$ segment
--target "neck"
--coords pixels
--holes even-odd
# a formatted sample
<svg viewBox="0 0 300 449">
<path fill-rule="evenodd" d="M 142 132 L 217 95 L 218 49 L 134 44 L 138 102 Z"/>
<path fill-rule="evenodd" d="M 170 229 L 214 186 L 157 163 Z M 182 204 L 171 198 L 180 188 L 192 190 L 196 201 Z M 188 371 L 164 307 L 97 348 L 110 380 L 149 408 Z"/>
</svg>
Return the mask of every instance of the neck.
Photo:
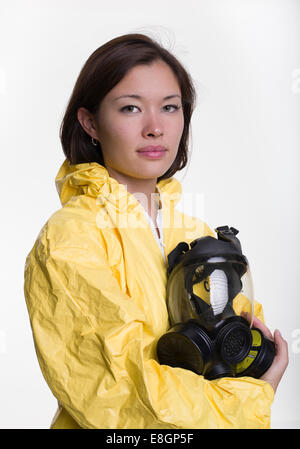
<svg viewBox="0 0 300 449">
<path fill-rule="evenodd" d="M 134 196 L 141 204 L 145 209 L 148 214 L 156 221 L 156 217 L 158 208 L 157 199 L 159 198 L 159 194 L 157 190 L 156 191 L 157 178 L 145 179 L 132 178 L 132 177 L 123 174 L 115 170 L 108 166 L 107 169 L 109 176 L 117 180 L 121 184 L 126 185 L 128 192 L 134 195 Z"/>
</svg>

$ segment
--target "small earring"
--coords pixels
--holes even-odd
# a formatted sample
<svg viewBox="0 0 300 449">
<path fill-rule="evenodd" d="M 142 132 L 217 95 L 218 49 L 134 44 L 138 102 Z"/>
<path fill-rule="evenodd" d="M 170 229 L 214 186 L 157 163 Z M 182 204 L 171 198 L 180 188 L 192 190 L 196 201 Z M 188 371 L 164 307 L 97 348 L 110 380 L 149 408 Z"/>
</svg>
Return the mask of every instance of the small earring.
<svg viewBox="0 0 300 449">
<path fill-rule="evenodd" d="M 97 146 L 98 142 L 97 140 L 92 137 L 91 140 L 92 144 L 95 146 Z"/>
</svg>

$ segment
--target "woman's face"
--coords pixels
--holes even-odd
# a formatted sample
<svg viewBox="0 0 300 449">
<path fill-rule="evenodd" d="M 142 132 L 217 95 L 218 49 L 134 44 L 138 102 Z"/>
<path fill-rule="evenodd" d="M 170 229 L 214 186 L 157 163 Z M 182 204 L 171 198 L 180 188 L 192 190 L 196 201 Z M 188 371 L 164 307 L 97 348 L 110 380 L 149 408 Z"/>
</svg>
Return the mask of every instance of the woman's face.
<svg viewBox="0 0 300 449">
<path fill-rule="evenodd" d="M 138 65 L 131 69 L 126 75 L 104 98 L 101 103 L 94 122 L 96 133 L 93 137 L 100 142 L 106 168 L 111 173 L 119 173 L 132 178 L 145 179 L 152 179 L 160 177 L 169 169 L 176 157 L 184 126 L 184 119 L 181 98 L 181 92 L 177 79 L 168 65 L 162 61 L 155 61 L 150 66 Z M 137 151 L 149 145 L 166 147 L 166 151 L 158 158 L 152 159 Z M 140 98 L 122 97 L 128 95 L 134 95 Z"/>
</svg>

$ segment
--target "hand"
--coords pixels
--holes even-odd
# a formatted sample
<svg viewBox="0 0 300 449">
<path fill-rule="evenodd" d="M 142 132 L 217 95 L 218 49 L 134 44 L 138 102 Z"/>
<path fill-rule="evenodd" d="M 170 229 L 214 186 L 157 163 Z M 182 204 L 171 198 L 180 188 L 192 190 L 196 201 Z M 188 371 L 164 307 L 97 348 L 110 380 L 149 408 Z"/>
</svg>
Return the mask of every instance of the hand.
<svg viewBox="0 0 300 449">
<path fill-rule="evenodd" d="M 277 328 L 274 333 L 274 338 L 270 331 L 261 320 L 260 321 L 257 317 L 253 317 L 253 326 L 261 330 L 266 337 L 275 342 L 275 346 L 276 352 L 273 362 L 271 366 L 263 375 L 260 379 L 265 381 L 269 383 L 276 393 L 276 391 L 279 383 L 288 365 L 288 345 L 281 335 Z M 246 319 L 250 320 L 250 314 L 243 314 Z"/>
</svg>

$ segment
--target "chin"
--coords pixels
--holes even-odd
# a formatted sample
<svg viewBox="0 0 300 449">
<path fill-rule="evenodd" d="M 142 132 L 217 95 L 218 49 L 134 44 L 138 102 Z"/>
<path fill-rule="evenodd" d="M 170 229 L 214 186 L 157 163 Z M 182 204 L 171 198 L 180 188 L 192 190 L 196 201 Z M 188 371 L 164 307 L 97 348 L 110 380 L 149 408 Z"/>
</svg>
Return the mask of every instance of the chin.
<svg viewBox="0 0 300 449">
<path fill-rule="evenodd" d="M 138 163 L 135 168 L 137 168 L 135 170 L 139 178 L 142 174 L 146 176 L 142 176 L 143 178 L 145 177 L 149 178 L 147 177 L 157 178 L 161 176 L 169 170 L 173 163 L 175 158 L 173 158 L 169 161 L 160 159 L 156 160 L 145 160 L 141 162 L 143 163 Z"/>
<path fill-rule="evenodd" d="M 161 177 L 165 172 L 169 169 L 170 165 L 165 166 L 165 165 L 166 164 L 155 167 L 146 167 L 140 170 L 136 175 L 136 177 L 144 179 L 152 179 Z"/>
</svg>

